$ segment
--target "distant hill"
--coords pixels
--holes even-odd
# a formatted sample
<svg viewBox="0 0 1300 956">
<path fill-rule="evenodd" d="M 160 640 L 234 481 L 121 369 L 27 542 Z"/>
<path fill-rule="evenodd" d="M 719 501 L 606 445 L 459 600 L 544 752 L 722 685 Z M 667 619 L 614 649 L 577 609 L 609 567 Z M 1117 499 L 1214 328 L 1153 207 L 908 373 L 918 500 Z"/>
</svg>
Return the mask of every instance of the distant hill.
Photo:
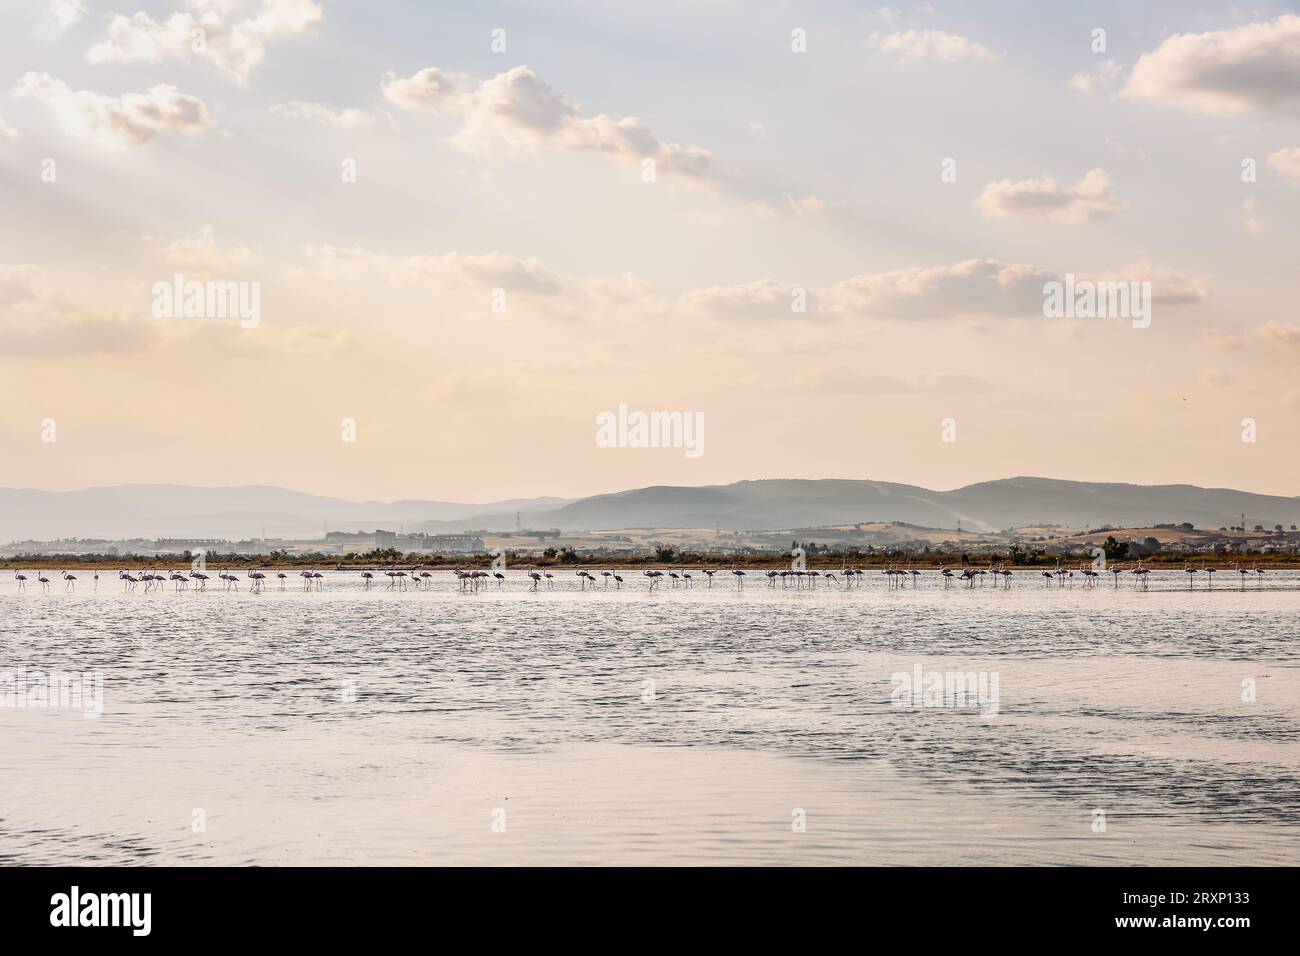
<svg viewBox="0 0 1300 956">
<path fill-rule="evenodd" d="M 1144 486 L 1132 484 L 1079 482 L 1018 476 L 941 492 L 910 485 L 858 480 L 763 480 L 696 488 L 658 486 L 580 499 L 544 517 L 551 525 L 574 530 L 616 529 L 630 527 L 714 527 L 733 530 L 809 527 L 867 521 L 901 521 L 926 527 L 954 528 L 959 520 L 967 528 L 989 531 L 1041 524 L 1082 525 L 1120 524 L 1146 526 L 1157 523 L 1189 521 L 1200 527 L 1234 526 L 1244 510 L 1249 525 L 1300 522 L 1300 499 L 1183 485 Z"/>
<path fill-rule="evenodd" d="M 331 530 L 413 529 L 424 522 L 440 522 L 455 530 L 483 525 L 463 519 L 485 514 L 508 515 L 509 527 L 513 528 L 517 510 L 526 523 L 532 514 L 562 507 L 570 500 L 553 497 L 511 500 L 480 504 L 419 500 L 357 502 L 308 494 L 271 486 L 205 487 L 159 484 L 133 484 L 54 493 L 25 489 L 0 489 L 0 542 L 32 538 L 87 537 L 220 537 L 234 540 L 261 536 L 289 538 L 322 536 L 326 526 Z"/>
<path fill-rule="evenodd" d="M 519 512 L 523 526 L 581 531 L 633 528 L 714 528 L 736 531 L 814 527 L 870 521 L 900 521 L 924 527 L 991 531 L 1047 524 L 1076 526 L 1129 525 L 1190 522 L 1199 527 L 1232 526 L 1245 511 L 1248 526 L 1300 523 L 1300 499 L 1186 485 L 1151 486 L 1018 477 L 980 483 L 949 491 L 935 491 L 911 485 L 861 480 L 761 480 L 702 487 L 655 486 L 578 499 L 532 498 L 477 504 L 424 500 L 354 502 L 267 486 L 209 488 L 172 485 L 128 485 L 63 492 L 0 489 L 0 542 L 29 538 L 84 537 L 218 537 L 236 539 L 266 535 L 270 537 L 319 537 L 327 524 L 331 530 L 392 530 L 459 531 L 467 529 L 511 530 Z"/>
</svg>

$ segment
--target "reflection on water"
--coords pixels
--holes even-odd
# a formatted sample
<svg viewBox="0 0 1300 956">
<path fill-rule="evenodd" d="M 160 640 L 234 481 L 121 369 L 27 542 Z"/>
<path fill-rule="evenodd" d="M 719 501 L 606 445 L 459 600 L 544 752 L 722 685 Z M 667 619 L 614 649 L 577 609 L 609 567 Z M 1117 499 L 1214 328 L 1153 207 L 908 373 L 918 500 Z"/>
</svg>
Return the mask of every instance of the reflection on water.
<svg viewBox="0 0 1300 956">
<path fill-rule="evenodd" d="M 451 574 L 437 571 L 432 590 L 362 590 L 358 574 L 326 572 L 320 593 L 270 584 L 265 594 L 223 592 L 215 579 L 206 593 L 124 593 L 114 574 L 81 591 L 0 595 L 0 671 L 88 671 L 103 674 L 104 716 L 88 720 L 74 710 L 0 708 L 0 862 L 388 863 L 1219 863 L 1300 863 L 1300 662 L 1296 650 L 1300 578 L 1276 571 L 1242 589 L 1222 571 L 1212 593 L 1180 572 L 1153 573 L 1148 593 L 1104 579 L 1096 589 L 1047 587 L 1026 571 L 1010 589 L 943 587 L 932 573 L 916 589 L 891 590 L 868 574 L 861 589 L 782 590 L 751 574 L 742 594 L 729 582 L 696 587 L 581 591 L 572 573 L 557 574 L 555 590 L 528 591 L 529 578 L 512 570 L 505 585 L 462 594 Z M 925 671 L 997 674 L 998 713 L 971 707 L 893 707 L 891 677 L 921 665 Z"/>
</svg>

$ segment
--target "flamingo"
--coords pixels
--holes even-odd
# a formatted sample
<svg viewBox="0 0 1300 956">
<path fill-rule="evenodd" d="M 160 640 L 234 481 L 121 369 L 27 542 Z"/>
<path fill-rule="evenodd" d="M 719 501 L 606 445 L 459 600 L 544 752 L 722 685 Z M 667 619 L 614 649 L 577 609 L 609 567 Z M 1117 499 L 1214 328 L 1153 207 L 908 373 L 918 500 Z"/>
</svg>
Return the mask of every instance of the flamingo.
<svg viewBox="0 0 1300 956">
<path fill-rule="evenodd" d="M 262 571 L 252 570 L 248 576 L 253 583 L 251 589 L 254 593 L 260 593 L 262 589 L 264 580 L 266 576 Z"/>
<path fill-rule="evenodd" d="M 716 569 L 713 570 L 705 569 L 704 568 L 703 573 L 707 575 L 708 579 L 708 587 L 712 587 L 713 576 L 716 572 Z"/>
<path fill-rule="evenodd" d="M 1255 575 L 1256 573 L 1257 587 L 1262 587 L 1262 580 L 1265 573 L 1264 569 L 1258 568 L 1257 565 L 1254 569 Z"/>
<path fill-rule="evenodd" d="M 693 588 L 693 579 L 691 573 L 685 571 L 681 574 L 687 588 Z"/>
<path fill-rule="evenodd" d="M 1208 589 L 1212 590 L 1213 582 L 1213 575 L 1217 573 L 1217 569 L 1212 567 L 1206 568 L 1203 562 L 1202 568 L 1207 575 Z"/>
<path fill-rule="evenodd" d="M 1241 585 L 1242 591 L 1244 589 L 1246 578 L 1249 572 L 1245 569 L 1241 568 L 1239 562 L 1235 566 L 1240 576 Z"/>
<path fill-rule="evenodd" d="M 280 590 L 285 590 L 286 586 L 287 576 L 286 572 L 281 571 L 276 574 L 279 581 Z"/>
<path fill-rule="evenodd" d="M 27 577 L 15 569 L 14 576 L 18 583 L 18 589 L 21 593 L 25 590 Z"/>
<path fill-rule="evenodd" d="M 119 571 L 119 577 L 124 583 L 124 592 L 127 590 L 134 590 L 137 586 L 140 579 L 137 578 L 125 570 Z"/>
<path fill-rule="evenodd" d="M 743 580 L 745 576 L 745 572 L 743 570 L 733 569 L 731 573 L 735 576 L 737 587 L 738 590 L 743 589 Z"/>
<path fill-rule="evenodd" d="M 604 587 L 607 588 L 609 583 L 610 577 L 612 576 L 612 572 L 609 570 L 605 570 L 601 572 L 602 577 L 604 580 Z"/>
<path fill-rule="evenodd" d="M 1041 573 L 1043 578 L 1045 579 L 1045 585 L 1050 588 L 1052 585 L 1054 574 L 1050 571 L 1042 571 Z"/>
<path fill-rule="evenodd" d="M 945 589 L 951 588 L 951 580 L 953 576 L 953 572 L 947 566 L 942 566 L 940 570 L 941 575 L 943 576 Z"/>
<path fill-rule="evenodd" d="M 532 586 L 529 590 L 534 591 L 538 590 L 539 583 L 542 581 L 542 575 L 535 571 L 531 571 L 527 573 L 533 582 Z"/>
<path fill-rule="evenodd" d="M 1118 586 L 1118 579 L 1121 572 L 1122 574 L 1122 568 L 1112 566 L 1110 570 L 1113 576 L 1113 585 L 1116 590 Z"/>
<path fill-rule="evenodd" d="M 622 583 L 624 582 L 622 577 L 616 573 L 612 575 L 616 583 L 616 590 L 621 588 Z"/>
<path fill-rule="evenodd" d="M 44 591 L 48 592 L 50 582 L 43 572 L 38 572 L 37 580 L 41 583 Z"/>
<path fill-rule="evenodd" d="M 549 572 L 544 572 L 544 576 L 547 581 L 548 589 L 553 589 L 554 587 L 553 579 L 554 577 L 553 573 Z"/>
<path fill-rule="evenodd" d="M 77 579 L 74 575 L 70 575 L 66 570 L 62 572 L 62 577 L 65 581 L 65 592 L 69 590 L 75 591 L 75 583 Z"/>
<path fill-rule="evenodd" d="M 209 578 L 206 574 L 196 571 L 192 571 L 189 575 L 190 578 L 199 582 L 197 590 L 202 591 L 206 590 L 206 583 Z"/>
<path fill-rule="evenodd" d="M 643 574 L 649 581 L 649 590 L 654 590 L 656 582 L 655 572 L 648 570 L 644 570 Z"/>
<path fill-rule="evenodd" d="M 1184 572 L 1186 573 L 1189 586 L 1189 590 L 1192 590 L 1194 586 L 1194 580 L 1193 576 L 1200 570 L 1191 566 L 1185 562 Z"/>
</svg>

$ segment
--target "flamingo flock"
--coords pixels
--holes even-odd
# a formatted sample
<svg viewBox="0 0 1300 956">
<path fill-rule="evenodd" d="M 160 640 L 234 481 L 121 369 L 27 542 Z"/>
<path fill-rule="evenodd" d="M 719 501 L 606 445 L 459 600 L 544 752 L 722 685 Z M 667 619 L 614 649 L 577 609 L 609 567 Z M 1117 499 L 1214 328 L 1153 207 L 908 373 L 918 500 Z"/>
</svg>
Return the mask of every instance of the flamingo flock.
<svg viewBox="0 0 1300 956">
<path fill-rule="evenodd" d="M 1059 559 L 1054 567 L 1033 572 L 1047 588 L 1073 588 L 1079 578 L 1083 589 L 1096 588 L 1104 573 L 1111 573 L 1113 589 L 1118 589 L 1122 575 L 1131 575 L 1133 590 L 1149 590 L 1149 570 L 1140 559 L 1130 568 L 1113 565 L 1101 571 L 1084 561 L 1077 568 L 1062 566 Z M 770 590 L 815 590 L 819 587 L 849 590 L 864 588 L 867 572 L 843 565 L 838 571 L 801 568 L 759 571 Z M 125 592 L 135 592 L 142 584 L 144 593 L 161 594 L 170 583 L 172 591 L 206 592 L 209 575 L 197 569 L 187 572 L 150 570 L 117 572 Z M 1010 589 L 1015 571 L 992 561 L 987 567 L 966 566 L 959 572 L 945 565 L 936 570 L 945 591 L 959 582 L 968 589 L 982 588 L 990 576 L 993 588 Z M 360 571 L 361 589 L 375 589 L 377 573 L 389 578 L 385 591 L 433 590 L 436 575 L 423 567 Z M 647 589 L 693 589 L 702 574 L 704 587 L 713 588 L 718 569 L 642 569 Z M 492 588 L 503 591 L 509 579 L 505 573 L 496 569 L 455 569 L 452 573 L 461 592 L 474 593 Z M 578 591 L 623 590 L 628 582 L 621 573 L 607 569 L 596 573 L 583 568 L 573 572 Z M 919 589 L 929 577 L 928 572 L 908 565 L 890 565 L 880 570 L 889 590 Z M 242 581 L 250 593 L 263 593 L 272 575 L 260 570 L 251 570 L 244 576 L 223 568 L 216 575 L 224 591 L 239 591 Z M 1217 568 L 1185 563 L 1183 569 L 1189 590 L 1196 590 L 1198 575 L 1205 574 L 1205 590 L 1213 590 Z M 527 591 L 556 590 L 557 575 L 551 570 L 530 570 L 524 573 L 531 583 Z M 303 592 L 323 591 L 326 578 L 322 571 L 305 569 L 297 572 Z M 1263 588 L 1265 568 L 1234 565 L 1242 591 L 1253 578 L 1256 588 Z M 738 567 L 729 570 L 735 591 L 744 591 L 749 573 Z M 78 577 L 66 570 L 59 573 L 66 593 L 75 593 Z M 18 570 L 13 573 L 19 594 L 27 591 L 30 577 Z M 34 573 L 43 593 L 50 593 L 52 580 L 44 571 Z M 273 573 L 281 592 L 286 590 L 289 575 L 282 570 Z M 92 578 L 97 591 L 99 575 L 96 571 Z"/>
</svg>

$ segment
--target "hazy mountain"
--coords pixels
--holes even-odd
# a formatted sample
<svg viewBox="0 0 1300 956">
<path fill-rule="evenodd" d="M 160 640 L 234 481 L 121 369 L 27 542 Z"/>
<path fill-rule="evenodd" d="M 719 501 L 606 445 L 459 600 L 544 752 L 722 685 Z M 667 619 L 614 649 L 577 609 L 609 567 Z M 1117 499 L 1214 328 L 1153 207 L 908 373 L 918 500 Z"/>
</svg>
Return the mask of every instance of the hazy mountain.
<svg viewBox="0 0 1300 956">
<path fill-rule="evenodd" d="M 912 485 L 858 480 L 764 480 L 703 487 L 654 486 L 580 499 L 532 498 L 477 504 L 419 500 L 354 502 L 265 486 L 210 488 L 169 485 L 128 485 L 63 492 L 0 489 L 0 542 L 29 538 L 82 537 L 259 537 L 319 537 L 324 530 L 392 530 L 459 531 L 467 529 L 510 530 L 519 511 L 524 527 L 593 530 L 648 527 L 742 530 L 786 529 L 872 521 L 900 521 L 926 527 L 991 530 L 1042 524 L 1139 526 L 1186 521 L 1203 528 L 1235 525 L 1244 510 L 1248 526 L 1300 523 L 1300 499 L 1186 485 L 1149 486 L 1018 477 L 975 484 L 950 491 L 934 491 Z"/>
<path fill-rule="evenodd" d="M 581 499 L 540 517 L 552 526 L 578 530 L 611 529 L 634 527 L 719 527 L 729 530 L 782 529 L 868 521 L 902 521 L 927 527 L 954 528 L 959 519 L 967 529 L 995 530 L 1040 524 L 1086 525 L 1119 524 L 1134 526 L 1188 521 L 1202 528 L 1235 525 L 1244 510 L 1249 525 L 1300 522 L 1300 499 L 1186 485 L 1143 486 L 1131 484 L 1079 482 L 1021 477 L 980 483 L 944 493 L 904 484 L 851 480 L 764 480 L 696 488 L 658 486 Z"/>
<path fill-rule="evenodd" d="M 552 498 L 517 499 L 481 504 L 418 500 L 356 502 L 308 494 L 270 486 L 206 487 L 154 484 L 133 484 L 65 492 L 50 492 L 26 489 L 0 489 L 0 542 L 31 538 L 84 537 L 216 537 L 236 539 L 265 536 L 270 537 L 320 537 L 324 530 L 412 529 L 424 522 L 441 522 L 453 530 L 483 525 L 463 518 L 490 513 L 509 515 L 508 527 L 513 527 L 515 511 L 522 511 L 526 521 L 532 514 L 564 506 L 570 499 Z"/>
</svg>

